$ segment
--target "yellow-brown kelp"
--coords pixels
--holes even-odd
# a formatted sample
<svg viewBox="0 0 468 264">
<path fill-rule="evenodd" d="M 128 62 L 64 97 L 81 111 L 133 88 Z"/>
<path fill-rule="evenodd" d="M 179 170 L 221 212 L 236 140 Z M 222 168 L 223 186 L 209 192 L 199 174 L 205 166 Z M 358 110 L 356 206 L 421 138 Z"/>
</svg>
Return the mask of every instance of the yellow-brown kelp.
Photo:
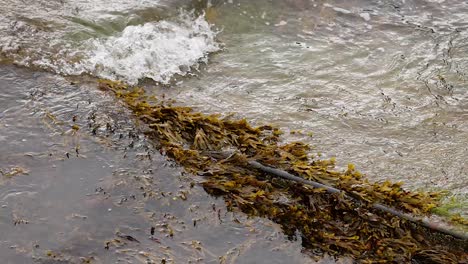
<svg viewBox="0 0 468 264">
<path fill-rule="evenodd" d="M 146 95 L 142 88 L 130 87 L 118 82 L 100 81 L 99 88 L 111 91 L 124 102 L 147 127 L 147 135 L 154 140 L 162 152 L 184 166 L 186 170 L 195 174 L 206 176 L 206 181 L 202 184 L 208 192 L 214 195 L 222 195 L 231 210 L 239 209 L 249 215 L 266 217 L 280 224 L 286 234 L 292 237 L 299 231 L 305 248 L 321 253 L 350 256 L 359 262 L 385 262 L 407 263 L 413 260 L 422 263 L 456 263 L 466 258 L 467 242 L 436 234 L 393 215 L 376 211 L 370 207 L 370 203 L 379 202 L 409 213 L 424 215 L 437 206 L 438 198 L 437 194 L 404 191 L 400 183 L 371 183 L 350 165 L 344 173 L 334 171 L 334 161 L 313 159 L 309 154 L 309 147 L 305 144 L 298 142 L 280 145 L 279 141 L 280 131 L 272 126 L 253 127 L 245 120 L 233 120 L 215 115 L 210 115 L 194 112 L 191 108 L 176 106 Z M 344 198 L 341 194 L 330 194 L 323 190 L 274 178 L 246 166 L 248 160 L 255 160 L 305 178 L 332 186 L 359 198 L 360 203 Z"/>
</svg>

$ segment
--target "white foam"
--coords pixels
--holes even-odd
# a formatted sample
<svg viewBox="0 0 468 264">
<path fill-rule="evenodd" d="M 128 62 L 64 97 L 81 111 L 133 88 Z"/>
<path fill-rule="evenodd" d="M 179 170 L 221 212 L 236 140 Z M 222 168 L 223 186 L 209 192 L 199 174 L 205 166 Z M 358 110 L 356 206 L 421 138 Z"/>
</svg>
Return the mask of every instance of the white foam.
<svg viewBox="0 0 468 264">
<path fill-rule="evenodd" d="M 287 22 L 283 20 L 282 20 L 278 23 L 274 25 L 277 26 L 282 26 L 287 25 Z"/>
<path fill-rule="evenodd" d="M 352 12 L 346 9 L 341 8 L 337 7 L 334 7 L 333 10 L 337 12 L 340 12 L 344 14 L 351 14 Z"/>
<path fill-rule="evenodd" d="M 136 84 L 141 78 L 149 78 L 162 83 L 168 83 L 175 74 L 185 75 L 190 67 L 196 66 L 201 62 L 205 61 L 208 53 L 219 50 L 219 46 L 215 39 L 216 35 L 202 15 L 194 20 L 190 15 L 184 14 L 180 20 L 176 22 L 163 21 L 136 26 L 129 26 L 118 36 L 89 41 L 90 50 L 82 64 L 87 72 L 100 77 L 115 80 L 123 80 L 131 84 Z"/>
<path fill-rule="evenodd" d="M 366 12 L 362 13 L 359 14 L 361 18 L 362 17 L 365 21 L 369 21 L 371 18 L 369 13 L 364 13 Z"/>
<path fill-rule="evenodd" d="M 345 14 L 351 14 L 352 12 L 346 9 L 338 7 L 336 7 L 330 4 L 326 3 L 323 6 L 331 8 L 335 11 L 338 12 Z"/>
<path fill-rule="evenodd" d="M 130 84 L 137 84 L 140 79 L 149 78 L 161 83 L 167 84 L 175 74 L 185 75 L 192 70 L 197 69 L 199 64 L 207 62 L 207 55 L 220 49 L 220 45 L 216 41 L 216 31 L 212 30 L 211 26 L 203 16 L 196 17 L 188 13 L 182 13 L 170 20 L 163 20 L 156 22 L 150 22 L 140 25 L 126 27 L 120 34 L 94 39 L 89 39 L 81 43 L 70 44 L 66 42 L 58 43 L 48 42 L 48 47 L 44 46 L 44 41 L 38 43 L 38 48 L 29 46 L 27 56 L 20 56 L 16 54 L 17 48 L 14 41 L 3 41 L 4 45 L 0 45 L 0 51 L 15 60 L 15 63 L 26 66 L 34 66 L 65 75 L 78 75 L 86 73 L 101 78 L 124 81 Z"/>
</svg>

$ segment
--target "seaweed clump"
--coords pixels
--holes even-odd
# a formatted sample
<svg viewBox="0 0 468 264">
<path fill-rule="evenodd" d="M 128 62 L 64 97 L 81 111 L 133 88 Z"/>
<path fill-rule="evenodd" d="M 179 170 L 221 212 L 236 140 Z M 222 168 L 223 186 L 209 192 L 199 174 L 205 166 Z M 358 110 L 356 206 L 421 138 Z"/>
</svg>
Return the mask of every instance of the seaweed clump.
<svg viewBox="0 0 468 264">
<path fill-rule="evenodd" d="M 370 205 L 375 202 L 389 205 L 402 211 L 419 215 L 426 215 L 438 205 L 439 197 L 437 193 L 410 192 L 403 189 L 400 183 L 371 183 L 350 164 L 345 172 L 334 171 L 334 161 L 317 159 L 311 156 L 309 146 L 300 142 L 280 144 L 280 130 L 268 125 L 253 128 L 245 119 L 235 120 L 217 115 L 207 115 L 193 111 L 190 107 L 174 106 L 169 102 L 146 95 L 144 89 L 116 82 L 103 80 L 98 84 L 101 89 L 111 91 L 126 104 L 147 128 L 147 136 L 154 140 L 160 150 L 192 173 L 207 177 L 202 186 L 211 194 L 223 196 L 230 210 L 239 210 L 251 216 L 266 217 L 281 225 L 285 233 L 292 238 L 299 232 L 304 247 L 314 254 L 330 254 L 336 256 L 349 256 L 361 263 L 391 262 L 402 263 L 457 263 L 466 258 L 467 243 L 447 236 L 440 235 L 395 216 L 374 210 Z M 349 200 L 338 194 L 331 194 L 322 190 L 274 178 L 248 167 L 247 160 L 255 160 L 302 177 L 332 186 L 358 198 L 360 202 Z"/>
</svg>

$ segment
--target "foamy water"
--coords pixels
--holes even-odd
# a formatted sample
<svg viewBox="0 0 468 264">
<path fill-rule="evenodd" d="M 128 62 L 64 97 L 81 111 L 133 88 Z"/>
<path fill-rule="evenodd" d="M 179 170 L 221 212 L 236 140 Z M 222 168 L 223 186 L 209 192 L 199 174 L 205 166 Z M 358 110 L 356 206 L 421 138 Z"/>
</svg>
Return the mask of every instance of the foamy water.
<svg viewBox="0 0 468 264">
<path fill-rule="evenodd" d="M 87 57 L 82 64 L 88 72 L 100 77 L 116 80 L 122 80 L 135 85 L 139 79 L 148 78 L 161 83 L 168 83 L 175 74 L 184 75 L 188 73 L 191 67 L 197 67 L 199 63 L 205 63 L 209 53 L 219 50 L 219 45 L 215 39 L 216 34 L 202 16 L 194 19 L 189 15 L 183 14 L 179 22 L 162 21 L 154 23 L 149 23 L 139 26 L 129 26 L 118 36 L 104 39 L 92 40 Z"/>
<path fill-rule="evenodd" d="M 226 27 L 222 34 L 217 33 L 204 17 L 177 11 L 181 6 L 164 7 L 168 2 L 157 1 L 125 2 L 84 1 L 54 2 L 39 1 L 26 5 L 20 1 L 5 4 L 6 16 L 0 17 L 0 46 L 2 59 L 33 68 L 37 67 L 64 75 L 88 74 L 96 77 L 125 81 L 132 84 L 146 78 L 166 84 L 175 76 L 191 73 L 212 53 L 220 49 L 217 37 L 225 43 L 226 50 L 213 57 L 212 63 L 199 79 L 191 78 L 171 89 L 175 96 L 189 104 L 217 112 L 231 109 L 259 122 L 273 122 L 287 129 L 298 129 L 315 132 L 315 136 L 309 143 L 318 145 L 327 156 L 336 156 L 343 166 L 348 162 L 356 163 L 364 172 L 379 180 L 388 179 L 403 180 L 413 187 L 442 188 L 446 187 L 466 195 L 466 143 L 468 139 L 466 121 L 467 77 L 466 44 L 468 38 L 466 18 L 467 5 L 464 1 L 442 2 L 399 1 L 367 3 L 358 1 L 354 3 L 289 1 L 257 2 L 212 1 L 206 15 L 219 28 Z"/>
<path fill-rule="evenodd" d="M 78 2 L 69 7 L 72 11 L 59 6 L 51 7 L 54 11 L 50 17 L 37 17 L 41 9 L 35 14 L 24 13 L 30 17 L 13 16 L 14 10 L 0 22 L 0 28 L 4 29 L 0 35 L 0 59 L 12 61 L 16 64 L 29 67 L 36 67 L 64 75 L 74 75 L 87 74 L 101 78 L 124 81 L 134 85 L 141 79 L 148 78 L 161 83 L 168 83 L 174 75 L 185 75 L 190 71 L 196 70 L 200 63 L 205 63 L 209 53 L 217 51 L 221 48 L 216 40 L 216 32 L 203 16 L 199 16 L 183 11 L 168 13 L 165 18 L 155 10 L 150 9 L 140 15 L 137 8 L 149 7 L 151 2 L 145 1 L 135 6 L 118 2 L 106 5 L 100 2 L 91 4 L 86 1 L 84 3 Z M 133 10 L 133 14 L 123 13 Z M 68 14 L 76 10 L 76 14 Z"/>
<path fill-rule="evenodd" d="M 135 262 L 145 262 L 140 252 L 147 250 L 176 261 L 217 262 L 226 253 L 239 263 L 277 262 L 282 263 L 307 263 L 301 252 L 301 242 L 297 241 L 285 248 L 283 233 L 267 219 L 252 218 L 226 213 L 222 200 L 211 199 L 203 190 L 189 187 L 194 175 L 179 174 L 179 168 L 169 168 L 153 147 L 133 126 L 130 115 L 112 97 L 101 91 L 88 78 L 60 76 L 87 74 L 93 78 L 106 78 L 135 83 L 147 78 L 163 83 L 175 83 L 170 86 L 151 85 L 151 91 L 208 113 L 234 112 L 256 124 L 270 123 L 283 128 L 285 141 L 300 140 L 311 144 L 322 158 L 336 157 L 339 169 L 352 162 L 373 181 L 403 181 L 406 189 L 450 190 L 449 209 L 467 216 L 468 180 L 468 45 L 468 1 L 390 0 L 386 1 L 232 0 L 191 1 L 187 0 L 0 0 L 0 62 L 25 66 L 0 65 L 0 170 L 9 170 L 17 166 L 27 169 L 30 174 L 0 179 L 0 226 L 3 230 L 0 255 L 10 263 L 30 263 L 30 257 L 44 257 L 47 249 L 73 254 L 82 262 L 83 252 L 95 252 L 103 264 L 134 261 L 104 248 L 104 242 L 114 237 L 116 229 L 136 237 L 142 244 L 129 243 Z M 206 11 L 206 17 L 178 11 L 191 9 L 195 6 Z M 184 78 L 184 82 L 171 82 L 179 75 L 196 74 L 197 78 Z M 15 218 L 30 220 L 28 225 L 12 226 Z M 157 222 L 155 240 L 144 239 Z M 146 191 L 155 191 L 157 199 L 148 199 Z M 164 233 L 166 225 L 174 230 L 174 236 Z M 181 190 L 186 194 L 187 202 L 177 198 Z M 207 66 L 197 72 L 197 68 L 209 58 Z M 197 239 L 207 251 L 195 249 L 199 245 Z M 16 255 L 24 255 L 27 259 L 15 260 Z M 166 255 L 168 248 L 176 255 Z M 142 214 L 134 214 L 139 207 Z"/>
<path fill-rule="evenodd" d="M 221 48 L 216 41 L 216 33 L 206 21 L 203 16 L 195 17 L 184 12 L 174 21 L 161 21 L 126 27 L 122 32 L 115 36 L 89 40 L 82 44 L 81 50 L 73 51 L 66 50 L 60 52 L 60 59 L 44 57 L 38 60 L 22 62 L 23 64 L 36 66 L 66 75 L 77 75 L 85 73 L 101 78 L 124 81 L 130 84 L 137 84 L 139 80 L 146 78 L 165 84 L 169 82 L 175 74 L 185 75 L 192 70 L 198 68 L 199 63 L 205 63 L 210 52 L 215 52 Z M 66 59 L 73 60 L 73 56 L 79 57 L 78 62 L 74 63 Z M 72 56 L 67 59 L 65 52 L 69 52 Z"/>
</svg>

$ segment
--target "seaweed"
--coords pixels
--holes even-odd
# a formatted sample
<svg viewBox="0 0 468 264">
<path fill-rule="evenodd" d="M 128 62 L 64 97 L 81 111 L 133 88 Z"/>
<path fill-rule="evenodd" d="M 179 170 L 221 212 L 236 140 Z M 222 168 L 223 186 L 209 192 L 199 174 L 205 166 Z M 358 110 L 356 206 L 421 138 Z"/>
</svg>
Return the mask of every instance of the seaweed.
<svg viewBox="0 0 468 264">
<path fill-rule="evenodd" d="M 100 80 L 99 89 L 113 92 L 134 114 L 139 124 L 144 125 L 146 134 L 163 153 L 184 167 L 188 172 L 206 177 L 202 185 L 209 194 L 224 197 L 228 209 L 241 211 L 250 216 L 266 217 L 281 225 L 285 234 L 292 238 L 300 234 L 304 248 L 318 255 L 349 256 L 362 263 L 390 262 L 405 263 L 412 261 L 421 261 L 439 263 L 456 263 L 466 258 L 467 242 L 438 234 L 390 214 L 374 210 L 370 205 L 376 202 L 388 205 L 408 213 L 426 216 L 439 205 L 440 193 L 407 191 L 398 183 L 386 182 L 372 183 L 351 164 L 345 172 L 334 170 L 334 160 L 322 160 L 312 156 L 308 145 L 300 142 L 281 144 L 280 130 L 270 125 L 255 127 L 244 119 L 234 120 L 230 116 L 208 115 L 197 112 L 189 107 L 175 106 L 173 102 L 146 95 L 144 89 L 112 81 Z M 248 160 L 255 160 L 299 176 L 338 188 L 358 198 L 360 202 L 348 199 L 340 194 L 330 194 L 319 188 L 315 188 L 275 178 L 249 167 Z M 462 220 L 458 219 L 458 223 L 467 224 Z"/>
<path fill-rule="evenodd" d="M 27 175 L 29 174 L 29 170 L 26 169 L 18 166 L 15 166 L 8 170 L 4 171 L 0 168 L 0 174 L 1 174 L 5 177 L 10 178 L 19 175 Z"/>
</svg>

